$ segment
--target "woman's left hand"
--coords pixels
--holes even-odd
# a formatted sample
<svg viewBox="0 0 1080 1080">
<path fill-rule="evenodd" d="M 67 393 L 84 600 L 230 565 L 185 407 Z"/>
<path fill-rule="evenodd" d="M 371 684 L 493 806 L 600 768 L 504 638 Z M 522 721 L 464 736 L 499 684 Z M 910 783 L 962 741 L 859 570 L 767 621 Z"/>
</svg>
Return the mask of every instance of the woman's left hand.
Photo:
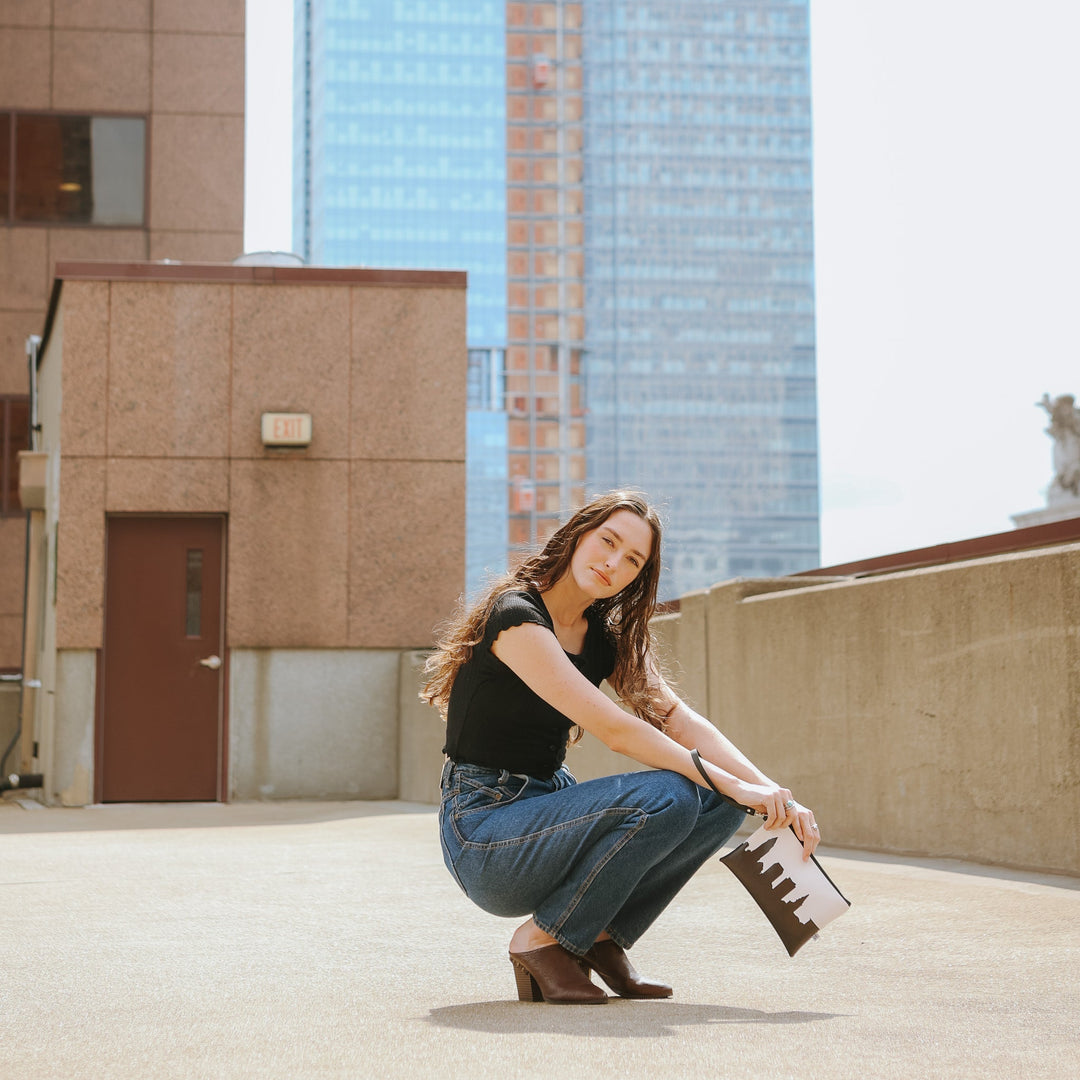
<svg viewBox="0 0 1080 1080">
<path fill-rule="evenodd" d="M 803 846 L 803 861 L 808 861 L 816 848 L 820 840 L 820 830 L 816 823 L 813 812 L 800 804 L 796 803 L 790 810 L 791 817 L 790 824 Z"/>
</svg>

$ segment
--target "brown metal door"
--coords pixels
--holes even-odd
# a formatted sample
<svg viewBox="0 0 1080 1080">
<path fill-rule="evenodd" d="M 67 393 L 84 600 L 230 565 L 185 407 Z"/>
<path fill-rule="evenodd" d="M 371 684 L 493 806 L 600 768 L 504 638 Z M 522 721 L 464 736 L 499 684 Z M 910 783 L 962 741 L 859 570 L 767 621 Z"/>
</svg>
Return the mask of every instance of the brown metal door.
<svg viewBox="0 0 1080 1080">
<path fill-rule="evenodd" d="M 102 670 L 101 725 L 99 740 L 100 798 L 104 801 L 212 801 L 220 798 L 222 766 L 222 645 L 222 556 L 224 519 L 219 517 L 112 517 L 108 519 L 105 630 Z"/>
</svg>

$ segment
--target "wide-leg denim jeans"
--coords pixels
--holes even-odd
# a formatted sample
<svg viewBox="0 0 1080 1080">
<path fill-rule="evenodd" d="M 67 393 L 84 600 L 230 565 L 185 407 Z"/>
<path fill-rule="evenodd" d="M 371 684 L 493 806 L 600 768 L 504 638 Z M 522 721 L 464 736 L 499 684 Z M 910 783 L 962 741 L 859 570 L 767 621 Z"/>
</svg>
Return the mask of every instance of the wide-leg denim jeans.
<svg viewBox="0 0 1080 1080">
<path fill-rule="evenodd" d="M 578 783 L 564 766 L 549 781 L 474 765 L 447 763 L 443 770 L 440 832 L 444 861 L 467 896 L 483 909 L 498 916 L 532 915 L 537 925 L 573 954 L 584 954 L 604 929 L 624 949 L 633 945 L 704 862 L 721 849 L 745 817 L 745 813 L 677 773 L 662 770 L 628 773 Z"/>
</svg>

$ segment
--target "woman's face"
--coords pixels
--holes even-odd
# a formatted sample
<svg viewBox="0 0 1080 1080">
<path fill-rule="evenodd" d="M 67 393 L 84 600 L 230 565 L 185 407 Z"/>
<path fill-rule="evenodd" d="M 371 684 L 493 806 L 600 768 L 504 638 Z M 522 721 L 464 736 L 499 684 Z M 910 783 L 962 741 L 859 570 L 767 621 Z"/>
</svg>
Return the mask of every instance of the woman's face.
<svg viewBox="0 0 1080 1080">
<path fill-rule="evenodd" d="M 616 511 L 599 526 L 580 537 L 571 560 L 570 571 L 577 585 L 590 596 L 597 599 L 613 596 L 632 583 L 644 567 L 651 553 L 653 539 L 651 526 L 646 521 L 630 510 L 621 509 Z"/>
</svg>

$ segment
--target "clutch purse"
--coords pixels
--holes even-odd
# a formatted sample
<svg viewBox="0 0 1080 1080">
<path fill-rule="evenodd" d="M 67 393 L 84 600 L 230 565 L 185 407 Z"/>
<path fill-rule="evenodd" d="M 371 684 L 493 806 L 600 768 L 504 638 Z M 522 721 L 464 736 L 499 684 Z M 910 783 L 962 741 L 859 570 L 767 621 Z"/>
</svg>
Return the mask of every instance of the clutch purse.
<svg viewBox="0 0 1080 1080">
<path fill-rule="evenodd" d="M 762 826 L 746 840 L 720 859 L 735 875 L 747 890 L 776 931 L 790 956 L 794 957 L 800 948 L 829 923 L 848 910 L 850 904 L 813 856 L 808 860 L 804 859 L 801 841 L 790 826 L 784 830 L 767 830 Z M 756 812 L 717 790 L 702 764 L 697 749 L 691 751 L 692 759 L 708 785 L 719 797 L 752 815 Z"/>
</svg>

